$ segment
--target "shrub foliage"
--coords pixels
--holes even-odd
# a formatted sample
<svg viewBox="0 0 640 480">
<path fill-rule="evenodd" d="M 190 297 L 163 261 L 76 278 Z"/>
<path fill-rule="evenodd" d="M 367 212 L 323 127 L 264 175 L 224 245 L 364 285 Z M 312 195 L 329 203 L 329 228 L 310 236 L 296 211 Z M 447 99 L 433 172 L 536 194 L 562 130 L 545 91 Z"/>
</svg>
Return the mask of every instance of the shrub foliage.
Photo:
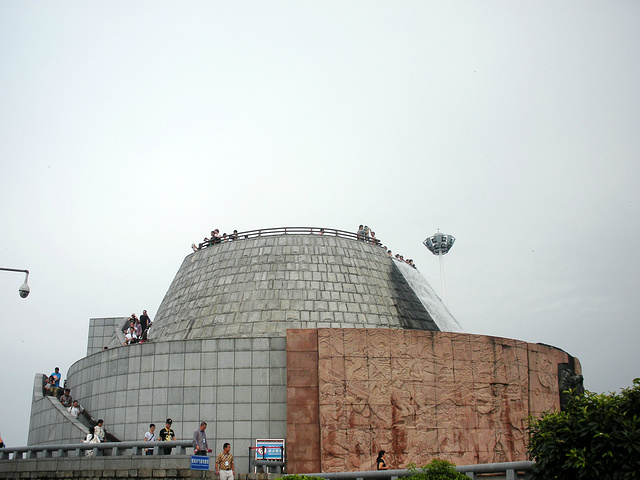
<svg viewBox="0 0 640 480">
<path fill-rule="evenodd" d="M 275 478 L 277 479 L 275 480 L 319 480 L 319 477 L 314 477 L 306 475 L 300 474 L 291 474 L 284 477 Z"/>
<path fill-rule="evenodd" d="M 403 477 L 403 480 L 468 480 L 467 476 L 455 470 L 455 465 L 446 461 L 438 459 L 434 459 L 428 464 L 418 468 L 415 464 L 407 464 L 407 469 L 411 471 L 411 476 Z M 306 475 L 292 474 L 275 480 L 318 480 L 318 477 L 311 477 Z"/>
<path fill-rule="evenodd" d="M 586 392 L 581 395 L 573 395 L 564 411 L 544 414 L 540 419 L 531 419 L 529 428 L 530 432 L 529 453 L 535 461 L 534 478 L 540 480 L 561 479 L 565 480 L 582 479 L 614 480 L 639 478 L 640 464 L 640 379 L 635 379 L 633 386 L 623 390 L 619 393 L 597 394 Z"/>
<path fill-rule="evenodd" d="M 408 469 L 411 471 L 412 475 L 403 480 L 468 480 L 467 476 L 455 470 L 455 465 L 444 460 L 434 459 L 428 464 L 419 468 L 418 468 L 413 464 L 408 465 Z"/>
</svg>

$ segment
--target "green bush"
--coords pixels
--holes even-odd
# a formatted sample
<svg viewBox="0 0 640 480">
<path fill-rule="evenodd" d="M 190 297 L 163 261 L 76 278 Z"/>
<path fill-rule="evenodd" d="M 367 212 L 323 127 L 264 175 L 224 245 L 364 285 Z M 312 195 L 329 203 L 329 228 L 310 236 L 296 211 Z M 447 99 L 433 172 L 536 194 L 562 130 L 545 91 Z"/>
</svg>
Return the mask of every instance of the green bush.
<svg viewBox="0 0 640 480">
<path fill-rule="evenodd" d="M 406 465 L 413 475 L 406 477 L 401 480 L 468 480 L 467 476 L 456 471 L 455 465 L 444 460 L 434 459 L 428 464 L 418 468 L 415 464 Z M 320 480 L 316 477 L 312 477 L 305 475 L 292 474 L 275 480 Z"/>
<path fill-rule="evenodd" d="M 634 386 L 623 390 L 618 394 L 596 394 L 589 392 L 571 397 L 564 411 L 544 414 L 540 419 L 530 419 L 530 430 L 529 453 L 535 462 L 533 478 L 541 480 L 560 479 L 564 480 L 593 479 L 604 480 L 639 479 L 640 464 L 640 379 L 634 379 Z"/>
<path fill-rule="evenodd" d="M 423 466 L 418 469 L 414 464 L 410 464 L 406 467 L 411 471 L 412 475 L 408 477 L 405 477 L 405 480 L 468 480 L 467 476 L 455 470 L 455 465 L 444 460 L 434 459 L 428 464 Z"/>
<path fill-rule="evenodd" d="M 300 474 L 290 474 L 292 475 L 287 475 L 284 477 L 280 477 L 275 480 L 319 480 L 319 478 Z"/>
<path fill-rule="evenodd" d="M 322 480 L 318 477 L 311 477 L 308 475 L 300 475 L 296 473 L 292 473 L 291 475 L 287 475 L 283 477 L 276 478 L 276 480 Z"/>
</svg>

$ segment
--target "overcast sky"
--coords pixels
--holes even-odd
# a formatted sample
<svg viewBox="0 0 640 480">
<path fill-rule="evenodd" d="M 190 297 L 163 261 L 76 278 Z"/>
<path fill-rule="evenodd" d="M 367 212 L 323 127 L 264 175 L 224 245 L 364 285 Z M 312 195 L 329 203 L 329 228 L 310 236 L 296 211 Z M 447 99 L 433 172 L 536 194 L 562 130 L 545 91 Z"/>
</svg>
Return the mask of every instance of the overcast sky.
<svg viewBox="0 0 640 480">
<path fill-rule="evenodd" d="M 3 400 L 0 412 L 0 431 L 7 445 L 26 445 L 34 374 L 66 370 L 85 355 L 89 317 L 126 316 L 146 308 L 153 317 L 190 246 L 216 227 L 222 232 L 281 226 L 318 226 L 355 231 L 360 223 L 368 224 L 391 250 L 412 258 L 436 291 L 441 292 L 438 260 L 421 243 L 438 229 L 458 239 L 444 260 L 448 307 L 466 332 L 552 344 L 581 359 L 587 389 L 598 392 L 618 391 L 639 377 L 640 239 L 640 3 L 636 1 L 273 1 L 239 2 L 87 1 L 42 2 L 5 0 L 0 3 L 0 267 L 30 269 L 31 294 L 25 301 L 17 295 L 25 275 L 0 271 L 0 309 Z"/>
</svg>

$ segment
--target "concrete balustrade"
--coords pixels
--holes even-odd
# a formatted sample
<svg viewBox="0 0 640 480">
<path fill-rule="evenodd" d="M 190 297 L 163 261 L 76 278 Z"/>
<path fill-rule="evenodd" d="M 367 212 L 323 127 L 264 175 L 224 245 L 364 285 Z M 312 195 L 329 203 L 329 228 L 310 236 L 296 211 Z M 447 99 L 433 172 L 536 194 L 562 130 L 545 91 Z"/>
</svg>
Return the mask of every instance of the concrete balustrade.
<svg viewBox="0 0 640 480">
<path fill-rule="evenodd" d="M 127 455 L 144 455 L 146 449 L 153 449 L 154 455 L 160 455 L 166 449 L 171 448 L 171 454 L 180 455 L 191 454 L 192 446 L 192 440 L 185 440 L 181 441 L 161 441 L 149 442 L 141 441 L 67 444 L 61 445 L 47 445 L 6 448 L 0 449 L 0 460 L 21 460 L 25 458 L 31 459 L 36 458 L 51 458 L 55 456 L 63 458 L 71 456 L 91 458 L 85 454 L 87 450 L 94 450 L 94 456 L 111 456 L 115 457 Z"/>
<path fill-rule="evenodd" d="M 509 462 L 456 466 L 455 470 L 466 475 L 473 480 L 477 480 L 483 478 L 489 478 L 492 480 L 508 480 L 527 479 L 531 478 L 534 462 L 530 461 L 518 461 L 516 462 Z M 365 471 L 351 472 L 315 473 L 305 474 L 309 476 L 321 478 L 327 480 L 396 480 L 402 477 L 413 475 L 414 471 L 407 469 L 397 469 L 395 470 Z M 283 477 L 286 480 L 287 476 Z"/>
</svg>

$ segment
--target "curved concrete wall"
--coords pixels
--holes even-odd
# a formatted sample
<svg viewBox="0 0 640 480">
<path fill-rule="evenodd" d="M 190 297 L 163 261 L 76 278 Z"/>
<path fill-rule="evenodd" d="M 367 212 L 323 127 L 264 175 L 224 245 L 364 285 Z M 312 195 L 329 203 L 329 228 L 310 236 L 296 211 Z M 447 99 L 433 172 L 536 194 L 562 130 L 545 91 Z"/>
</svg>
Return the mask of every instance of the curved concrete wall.
<svg viewBox="0 0 640 480">
<path fill-rule="evenodd" d="M 389 450 L 391 464 L 400 467 L 411 461 L 422 465 L 435 456 L 462 464 L 485 463 L 526 459 L 526 416 L 560 408 L 558 373 L 562 365 L 572 365 L 575 373 L 581 373 L 579 362 L 557 348 L 502 338 L 466 334 L 412 330 L 347 328 L 343 329 L 289 329 L 286 338 L 258 338 L 174 341 L 121 347 L 93 354 L 72 365 L 67 378 L 73 394 L 94 417 L 103 417 L 108 430 L 123 441 L 141 439 L 151 421 L 161 428 L 167 415 L 173 419 L 177 439 L 189 439 L 201 420 L 207 421 L 209 445 L 217 451 L 225 441 L 231 441 L 239 472 L 248 469 L 248 449 L 257 438 L 286 438 L 289 472 L 301 473 L 319 471 L 368 470 L 378 449 Z M 42 398 L 42 377 L 34 391 L 29 444 L 75 443 L 84 433 L 53 397 Z"/>
<path fill-rule="evenodd" d="M 73 398 L 78 400 L 93 417 L 104 419 L 106 428 L 122 441 L 142 440 L 150 423 L 156 423 L 158 433 L 167 417 L 172 417 L 177 440 L 190 439 L 201 421 L 208 422 L 207 435 L 211 449 L 220 450 L 223 441 L 232 442 L 239 472 L 248 471 L 248 449 L 257 438 L 286 438 L 286 363 L 285 338 L 244 338 L 239 339 L 199 340 L 149 343 L 111 349 L 90 355 L 72 365 L 67 376 Z M 65 418 L 52 417 L 51 405 L 39 409 L 37 401 L 32 408 L 29 444 L 74 443 L 78 441 L 78 433 L 74 430 L 67 430 Z"/>
<path fill-rule="evenodd" d="M 287 328 L 326 328 L 330 327 L 399 328 L 439 330 L 432 318 L 386 252 L 381 247 L 360 241 L 324 235 L 281 235 L 240 240 L 211 246 L 186 257 L 158 310 L 150 336 L 151 340 L 162 341 L 202 338 L 285 336 Z"/>
<path fill-rule="evenodd" d="M 82 423 L 70 415 L 65 408 L 56 397 L 43 395 L 43 381 L 46 375 L 40 373 L 35 375 L 33 391 L 28 441 L 28 445 L 43 445 L 60 443 L 59 439 L 63 438 L 69 441 L 69 443 L 77 443 L 84 438 L 89 431 Z"/>
</svg>

